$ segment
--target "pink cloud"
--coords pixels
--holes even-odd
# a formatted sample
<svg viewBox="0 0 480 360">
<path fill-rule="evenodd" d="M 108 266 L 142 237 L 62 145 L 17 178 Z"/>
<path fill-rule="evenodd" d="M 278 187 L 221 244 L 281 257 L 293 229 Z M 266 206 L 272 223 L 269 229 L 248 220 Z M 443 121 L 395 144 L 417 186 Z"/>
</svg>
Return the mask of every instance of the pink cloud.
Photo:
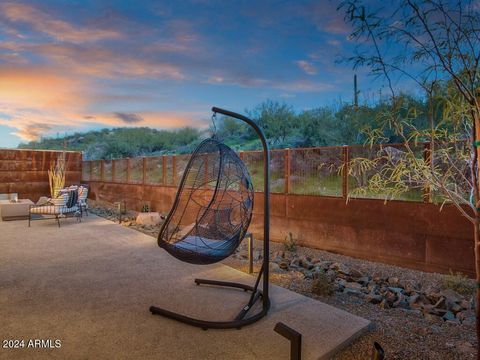
<svg viewBox="0 0 480 360">
<path fill-rule="evenodd" d="M 136 54 L 114 52 L 104 47 L 92 45 L 88 46 L 72 44 L 58 44 L 22 45 L 16 44 L 16 53 L 30 52 L 45 57 L 51 64 L 52 68 L 61 69 L 74 73 L 93 76 L 103 78 L 128 77 L 149 77 L 181 80 L 185 78 L 180 68 L 176 65 L 164 62 L 146 59 Z M 8 45 L 0 43 L 0 48 Z"/>
<path fill-rule="evenodd" d="M 300 61 L 296 61 L 296 63 L 300 69 L 302 69 L 306 74 L 310 75 L 314 75 L 318 73 L 317 69 L 315 67 L 312 63 L 305 60 L 298 60 Z"/>
<path fill-rule="evenodd" d="M 11 22 L 19 22 L 28 24 L 37 31 L 48 35 L 56 40 L 76 43 L 93 42 L 110 39 L 118 39 L 122 37 L 120 33 L 114 30 L 108 29 L 95 29 L 90 26 L 82 28 L 71 24 L 65 21 L 52 17 L 47 13 L 28 5 L 12 2 L 6 2 L 0 5 L 0 9 L 3 16 Z"/>
</svg>

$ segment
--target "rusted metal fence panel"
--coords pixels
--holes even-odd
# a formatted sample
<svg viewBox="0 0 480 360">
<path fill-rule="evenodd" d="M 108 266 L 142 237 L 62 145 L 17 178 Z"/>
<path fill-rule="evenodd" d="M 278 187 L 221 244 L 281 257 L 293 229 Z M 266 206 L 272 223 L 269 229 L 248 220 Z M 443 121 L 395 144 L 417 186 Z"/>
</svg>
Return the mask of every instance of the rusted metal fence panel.
<svg viewBox="0 0 480 360">
<path fill-rule="evenodd" d="M 136 158 L 130 158 L 128 163 L 129 167 L 128 172 L 129 175 L 128 182 L 134 184 L 138 184 L 143 183 L 143 158 L 138 157 Z"/>
<path fill-rule="evenodd" d="M 102 181 L 109 182 L 110 182 L 113 180 L 112 175 L 113 175 L 112 170 L 112 165 L 113 161 L 111 160 L 104 160 L 103 163 L 103 172 Z"/>
<path fill-rule="evenodd" d="M 406 164 L 411 163 L 412 159 L 409 157 L 413 154 L 419 161 L 424 161 L 424 143 L 416 145 L 410 145 L 411 152 L 406 150 L 404 145 L 400 144 L 392 144 L 368 146 L 350 146 L 348 150 L 350 171 L 351 175 L 348 178 L 348 195 L 352 198 L 383 199 L 390 199 L 389 194 L 367 191 L 365 189 L 368 183 L 381 172 L 383 172 L 383 178 L 388 177 L 393 167 L 398 163 L 405 160 Z M 407 189 L 397 196 L 395 200 L 416 201 L 423 201 L 424 197 L 424 189 L 423 185 L 407 179 L 404 179 L 401 186 Z M 358 171 L 362 164 L 366 164 L 363 171 Z"/>
<path fill-rule="evenodd" d="M 174 172 L 175 170 L 174 177 L 174 185 L 178 186 L 179 185 L 182 178 L 182 176 L 189 160 L 191 156 L 190 154 L 186 154 L 184 155 L 179 155 L 175 156 L 175 165 Z"/>
<path fill-rule="evenodd" d="M 156 185 L 160 185 L 164 183 L 163 174 L 163 157 L 146 157 L 146 184 Z"/>
<path fill-rule="evenodd" d="M 114 167 L 115 171 L 114 172 L 113 181 L 119 183 L 126 183 L 127 181 L 127 159 L 117 159 L 119 160 L 114 160 Z"/>
<path fill-rule="evenodd" d="M 82 181 L 90 181 L 90 162 L 88 161 L 83 161 L 82 163 L 81 172 L 82 170 L 82 175 L 81 177 Z"/>
<path fill-rule="evenodd" d="M 323 148 L 297 149 L 291 149 L 290 172 L 289 176 L 290 186 L 290 193 L 295 194 L 326 196 L 334 196 L 338 197 L 342 196 L 342 191 L 343 187 L 341 170 L 343 163 L 343 149 L 340 147 L 327 147 Z"/>
<path fill-rule="evenodd" d="M 367 190 L 366 185 L 381 172 L 389 171 L 395 162 L 402 161 L 403 157 L 411 155 L 401 143 L 369 146 L 344 146 L 271 150 L 271 193 L 370 199 L 391 199 L 387 193 L 378 193 Z M 170 186 L 178 186 L 191 155 L 172 155 L 157 157 L 142 157 L 127 159 L 96 161 L 85 161 L 82 165 L 82 180 L 87 181 L 100 181 L 122 183 Z M 431 202 L 443 201 L 438 191 L 434 191 L 421 184 L 406 179 L 403 184 L 407 190 L 394 199 L 399 200 Z M 263 153 L 259 151 L 247 151 L 238 153 L 246 165 L 251 175 L 255 191 L 263 192 Z M 431 162 L 440 169 L 447 168 L 452 164 L 443 164 L 445 157 L 441 159 L 431 158 L 428 142 L 410 146 L 416 158 L 422 161 Z M 469 175 L 465 164 L 459 166 L 465 166 L 465 174 L 459 174 L 458 183 L 465 183 L 464 189 L 468 188 L 466 182 Z M 462 146 L 468 151 L 466 143 L 443 145 L 448 148 Z M 358 171 L 361 163 L 367 163 L 371 161 L 366 170 Z M 207 160 L 205 168 L 206 179 L 214 169 L 209 169 Z M 453 148 L 451 152 L 458 156 L 458 148 Z"/>
<path fill-rule="evenodd" d="M 84 181 L 89 181 L 90 177 L 90 163 L 82 163 L 82 155 L 80 152 L 45 150 L 0 149 L 0 193 L 18 193 L 19 198 L 24 199 L 29 199 L 35 202 L 42 196 L 50 196 L 50 191 L 48 175 L 48 171 L 52 165 L 54 165 L 56 160 L 65 154 L 66 166 L 66 185 L 79 184 L 82 180 L 82 171 Z"/>
<path fill-rule="evenodd" d="M 100 160 L 96 160 L 98 161 L 92 161 L 91 164 L 91 169 L 90 173 L 91 181 L 101 181 L 101 163 L 104 161 Z"/>
</svg>

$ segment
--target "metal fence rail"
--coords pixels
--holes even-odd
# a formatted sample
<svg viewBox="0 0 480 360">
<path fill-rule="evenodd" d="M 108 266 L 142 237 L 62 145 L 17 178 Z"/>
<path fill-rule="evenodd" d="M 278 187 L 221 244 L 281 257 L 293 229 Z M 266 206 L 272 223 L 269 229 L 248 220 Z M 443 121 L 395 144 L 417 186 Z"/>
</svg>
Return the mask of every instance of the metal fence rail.
<svg viewBox="0 0 480 360">
<path fill-rule="evenodd" d="M 371 147 L 362 145 L 271 150 L 271 192 L 281 194 L 292 194 L 337 197 L 376 198 L 381 200 L 385 197 L 381 194 L 355 194 L 355 189 L 365 185 L 371 176 L 381 170 L 381 163 L 375 168 L 359 176 L 347 175 L 350 162 L 356 158 L 371 159 L 378 156 L 379 152 L 400 150 L 405 146 L 401 144 L 384 144 Z M 191 155 L 167 155 L 152 157 L 143 157 L 109 160 L 82 161 L 82 181 L 93 181 L 160 186 L 178 186 L 188 161 Z M 252 177 L 254 188 L 261 191 L 263 180 L 263 155 L 261 151 L 247 151 L 238 153 L 246 165 Z M 429 189 L 420 189 L 412 185 L 412 189 L 402 194 L 400 200 L 431 202 L 433 197 Z M 428 161 L 432 161 L 428 155 L 430 143 L 419 143 L 412 148 L 417 156 Z"/>
</svg>

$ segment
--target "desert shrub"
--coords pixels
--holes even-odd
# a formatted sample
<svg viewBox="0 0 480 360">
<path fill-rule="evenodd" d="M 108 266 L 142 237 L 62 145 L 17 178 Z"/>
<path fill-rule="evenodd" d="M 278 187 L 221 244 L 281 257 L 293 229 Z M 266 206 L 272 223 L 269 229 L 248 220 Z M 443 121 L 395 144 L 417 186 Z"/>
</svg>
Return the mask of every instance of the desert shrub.
<svg viewBox="0 0 480 360">
<path fill-rule="evenodd" d="M 451 289 L 455 291 L 460 294 L 469 295 L 473 293 L 474 287 L 473 282 L 465 275 L 460 272 L 455 273 L 451 271 L 449 275 L 445 275 L 443 279 L 443 284 L 442 284 L 444 288 Z"/>
<path fill-rule="evenodd" d="M 311 292 L 316 295 L 321 296 L 330 296 L 334 294 L 334 287 L 332 283 L 326 274 L 322 272 L 320 272 L 312 282 L 311 285 Z"/>
<path fill-rule="evenodd" d="M 289 235 L 285 237 L 284 247 L 286 251 L 292 252 L 296 252 L 297 248 L 297 239 L 294 238 L 292 233 L 290 232 L 289 231 Z"/>
</svg>

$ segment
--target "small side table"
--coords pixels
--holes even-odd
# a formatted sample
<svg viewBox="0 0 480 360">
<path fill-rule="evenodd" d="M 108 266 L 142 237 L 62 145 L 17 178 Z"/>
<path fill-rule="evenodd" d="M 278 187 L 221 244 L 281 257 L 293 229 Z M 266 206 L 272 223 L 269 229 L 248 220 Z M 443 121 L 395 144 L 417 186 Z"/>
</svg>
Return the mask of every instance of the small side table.
<svg viewBox="0 0 480 360">
<path fill-rule="evenodd" d="M 28 219 L 29 215 L 29 211 L 30 205 L 35 204 L 31 200 L 27 199 L 19 199 L 18 202 L 10 202 L 10 200 L 0 200 L 0 218 L 4 221 L 13 220 Z"/>
</svg>

